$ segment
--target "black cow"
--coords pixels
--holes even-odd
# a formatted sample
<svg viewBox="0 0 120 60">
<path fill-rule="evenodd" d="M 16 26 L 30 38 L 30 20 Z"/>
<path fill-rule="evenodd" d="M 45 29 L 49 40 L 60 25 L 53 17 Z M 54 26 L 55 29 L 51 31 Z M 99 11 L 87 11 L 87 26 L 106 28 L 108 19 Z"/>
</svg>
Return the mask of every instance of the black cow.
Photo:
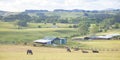
<svg viewBox="0 0 120 60">
<path fill-rule="evenodd" d="M 28 49 L 27 52 L 27 56 L 29 54 L 33 55 L 33 54 L 32 50 Z"/>
<path fill-rule="evenodd" d="M 67 52 L 71 52 L 71 50 L 68 46 L 67 48 L 66 46 Z"/>
<path fill-rule="evenodd" d="M 88 51 L 82 50 L 82 53 L 90 53 Z"/>
<path fill-rule="evenodd" d="M 92 50 L 93 53 L 98 53 L 100 52 L 96 50 Z"/>
<path fill-rule="evenodd" d="M 84 37 L 84 40 L 89 40 L 91 38 L 89 37 Z"/>
</svg>

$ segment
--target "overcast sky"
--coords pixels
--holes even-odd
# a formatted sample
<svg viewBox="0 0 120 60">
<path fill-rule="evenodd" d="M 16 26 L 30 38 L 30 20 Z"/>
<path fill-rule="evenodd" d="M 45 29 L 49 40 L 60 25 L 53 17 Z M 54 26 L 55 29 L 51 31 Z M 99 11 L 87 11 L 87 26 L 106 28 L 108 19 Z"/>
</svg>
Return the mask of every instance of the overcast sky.
<svg viewBox="0 0 120 60">
<path fill-rule="evenodd" d="M 0 10 L 11 11 L 15 11 L 15 12 L 19 11 L 23 11 L 27 9 L 28 10 L 29 9 L 33 9 L 33 10 L 37 9 L 38 10 L 42 9 L 42 10 L 46 9 L 47 10 L 62 9 L 77 9 L 92 10 L 101 10 L 110 8 L 119 9 L 120 9 L 120 0 L 0 0 Z"/>
</svg>

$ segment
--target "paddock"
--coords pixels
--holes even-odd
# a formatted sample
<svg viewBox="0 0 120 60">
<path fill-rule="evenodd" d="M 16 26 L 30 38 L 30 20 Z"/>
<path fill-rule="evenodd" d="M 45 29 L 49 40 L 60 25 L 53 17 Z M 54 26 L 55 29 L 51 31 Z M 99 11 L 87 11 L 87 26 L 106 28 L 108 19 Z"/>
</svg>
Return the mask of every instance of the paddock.
<svg viewBox="0 0 120 60">
<path fill-rule="evenodd" d="M 67 50 L 64 48 L 57 48 L 41 47 L 26 46 L 20 45 L 0 45 L 0 60 L 76 60 L 74 59 L 79 60 L 120 60 L 120 56 L 119 58 L 120 54 L 119 55 L 120 51 L 100 51 L 100 53 L 96 54 L 92 53 L 92 52 L 91 50 L 87 50 L 90 52 L 86 54 L 81 52 L 81 50 L 77 51 L 72 50 L 72 52 L 70 53 L 65 51 Z M 26 50 L 28 49 L 32 49 L 32 50 L 34 54 L 35 55 L 26 55 Z M 53 56 L 54 55 L 56 56 Z"/>
</svg>

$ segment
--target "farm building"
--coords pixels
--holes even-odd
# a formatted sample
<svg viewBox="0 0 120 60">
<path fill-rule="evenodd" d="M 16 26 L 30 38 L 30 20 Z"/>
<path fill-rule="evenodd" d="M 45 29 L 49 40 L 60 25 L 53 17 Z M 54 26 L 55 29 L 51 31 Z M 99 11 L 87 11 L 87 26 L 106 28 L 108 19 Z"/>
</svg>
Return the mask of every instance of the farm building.
<svg viewBox="0 0 120 60">
<path fill-rule="evenodd" d="M 89 39 L 96 40 L 109 40 L 115 38 L 116 36 L 120 36 L 120 34 L 109 34 L 109 35 L 97 36 L 84 37 L 84 39 L 88 39 L 87 40 Z"/>
<path fill-rule="evenodd" d="M 62 44 L 66 44 L 67 43 L 67 39 L 65 38 L 52 37 L 45 37 L 45 38 L 33 41 L 36 43 L 45 44 L 49 45 L 54 44 L 58 44 L 58 45 Z"/>
</svg>

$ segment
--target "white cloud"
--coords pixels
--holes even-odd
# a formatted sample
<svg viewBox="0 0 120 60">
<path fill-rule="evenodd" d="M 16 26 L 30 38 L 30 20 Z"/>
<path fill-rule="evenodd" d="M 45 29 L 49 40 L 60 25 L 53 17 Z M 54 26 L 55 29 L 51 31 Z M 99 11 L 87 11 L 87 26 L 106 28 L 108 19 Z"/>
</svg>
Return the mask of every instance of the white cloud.
<svg viewBox="0 0 120 60">
<path fill-rule="evenodd" d="M 119 0 L 110 0 L 112 1 L 108 0 L 67 0 L 69 1 L 66 0 L 66 4 L 65 4 L 69 9 L 70 5 L 72 8 L 84 9 L 91 10 L 97 10 L 95 9 L 100 10 L 109 8 L 120 8 L 119 5 L 120 7 L 120 3 Z"/>
<path fill-rule="evenodd" d="M 40 9 L 38 10 L 43 9 L 51 10 L 56 9 L 81 9 L 92 10 L 96 10 L 97 9 L 98 10 L 110 8 L 119 8 L 120 9 L 119 5 L 120 7 L 120 0 L 0 0 L 0 10 L 13 11 L 24 11 L 26 9 Z"/>
</svg>

